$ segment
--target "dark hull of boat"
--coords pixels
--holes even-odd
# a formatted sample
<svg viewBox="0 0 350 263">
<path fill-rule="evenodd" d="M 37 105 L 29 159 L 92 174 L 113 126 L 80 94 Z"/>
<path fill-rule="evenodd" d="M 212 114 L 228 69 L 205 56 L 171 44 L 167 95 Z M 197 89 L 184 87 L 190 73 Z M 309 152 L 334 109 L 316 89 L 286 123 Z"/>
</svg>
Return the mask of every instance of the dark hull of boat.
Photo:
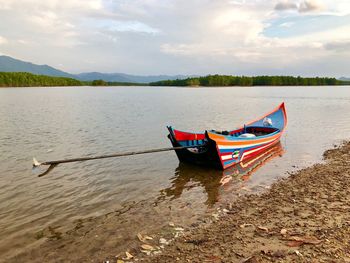
<svg viewBox="0 0 350 263">
<path fill-rule="evenodd" d="M 199 148 L 198 147 L 192 148 L 187 148 L 176 150 L 175 151 L 180 162 L 183 162 L 202 166 L 211 167 L 218 169 L 222 169 L 221 163 L 218 155 L 217 154 L 216 143 L 210 139 L 205 145 Z M 175 147 L 180 147 L 182 146 L 175 138 L 171 131 L 168 136 L 174 148 Z"/>
</svg>

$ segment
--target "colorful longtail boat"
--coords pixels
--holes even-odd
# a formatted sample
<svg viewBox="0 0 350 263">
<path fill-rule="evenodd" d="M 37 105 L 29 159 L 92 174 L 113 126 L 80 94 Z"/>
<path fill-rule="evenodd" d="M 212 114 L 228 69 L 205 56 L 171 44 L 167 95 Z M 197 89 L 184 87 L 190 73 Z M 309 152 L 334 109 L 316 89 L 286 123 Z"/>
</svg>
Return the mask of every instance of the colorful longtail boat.
<svg viewBox="0 0 350 263">
<path fill-rule="evenodd" d="M 186 148 L 177 149 L 176 153 L 180 162 L 184 162 L 213 167 L 223 170 L 243 161 L 254 157 L 279 142 L 287 124 L 287 117 L 284 102 L 271 112 L 256 120 L 250 122 L 235 130 L 229 131 L 223 131 L 207 130 L 202 133 L 193 133 L 180 131 L 168 126 L 169 133 L 168 137 L 174 147 L 186 146 Z M 189 146 L 193 146 L 193 148 L 188 148 Z"/>
</svg>

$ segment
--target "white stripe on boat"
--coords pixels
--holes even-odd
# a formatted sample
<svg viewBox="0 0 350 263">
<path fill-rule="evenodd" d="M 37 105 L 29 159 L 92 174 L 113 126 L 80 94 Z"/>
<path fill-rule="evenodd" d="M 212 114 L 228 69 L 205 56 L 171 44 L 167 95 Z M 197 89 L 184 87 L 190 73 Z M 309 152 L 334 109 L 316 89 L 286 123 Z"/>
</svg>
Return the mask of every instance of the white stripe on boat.
<svg viewBox="0 0 350 263">
<path fill-rule="evenodd" d="M 221 158 L 223 161 L 227 160 L 232 159 L 232 154 L 228 154 L 230 155 L 222 155 Z"/>
<path fill-rule="evenodd" d="M 240 160 L 241 161 L 243 160 L 244 156 L 260 150 L 261 150 L 270 146 L 277 140 L 275 139 L 274 141 L 262 147 L 257 148 L 249 151 L 244 152 L 241 157 Z"/>
<path fill-rule="evenodd" d="M 218 144 L 218 148 L 221 149 L 237 149 L 249 147 L 255 146 L 263 144 L 269 143 L 276 140 L 276 138 L 262 142 L 249 144 L 235 145 L 222 145 Z"/>
</svg>

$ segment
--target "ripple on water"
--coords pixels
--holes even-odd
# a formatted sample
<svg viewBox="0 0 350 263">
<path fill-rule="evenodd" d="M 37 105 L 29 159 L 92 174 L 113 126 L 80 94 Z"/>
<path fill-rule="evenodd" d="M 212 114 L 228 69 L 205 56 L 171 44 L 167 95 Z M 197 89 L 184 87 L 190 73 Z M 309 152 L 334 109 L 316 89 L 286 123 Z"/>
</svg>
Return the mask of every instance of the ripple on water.
<svg viewBox="0 0 350 263">
<path fill-rule="evenodd" d="M 350 87 L 292 87 L 208 88 L 194 89 L 142 87 L 94 89 L 93 88 L 68 88 L 38 89 L 0 89 L 0 150 L 1 154 L 0 173 L 0 254 L 9 255 L 28 245 L 35 243 L 35 233 L 49 226 L 59 226 L 60 230 L 69 229 L 77 219 L 100 215 L 139 201 L 146 202 L 143 206 L 137 207 L 131 212 L 136 224 L 152 229 L 169 219 L 185 224 L 187 219 L 200 215 L 221 202 L 230 201 L 240 193 L 264 189 L 296 165 L 300 168 L 320 160 L 324 150 L 344 139 L 349 139 L 350 129 Z M 287 134 L 281 139 L 284 151 L 283 157 L 276 157 L 257 169 L 240 174 L 235 170 L 222 172 L 190 166 L 179 165 L 175 154 L 171 152 L 62 165 L 57 166 L 50 174 L 40 178 L 30 172 L 33 155 L 40 161 L 145 149 L 169 146 L 165 125 L 171 124 L 182 130 L 198 131 L 215 128 L 224 130 L 234 128 L 270 110 L 282 100 L 286 102 L 288 117 Z M 146 225 L 143 220 L 145 214 L 149 220 Z M 223 175 L 228 183 L 222 184 Z"/>
</svg>

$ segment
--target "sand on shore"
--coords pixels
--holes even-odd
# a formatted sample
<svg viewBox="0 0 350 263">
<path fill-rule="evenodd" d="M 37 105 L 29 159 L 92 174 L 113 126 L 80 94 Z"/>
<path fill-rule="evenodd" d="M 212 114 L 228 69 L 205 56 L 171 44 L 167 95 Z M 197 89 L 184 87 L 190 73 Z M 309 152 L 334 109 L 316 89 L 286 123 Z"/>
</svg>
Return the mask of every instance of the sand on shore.
<svg viewBox="0 0 350 263">
<path fill-rule="evenodd" d="M 228 205 L 226 215 L 221 217 L 214 223 L 200 226 L 191 230 L 165 248 L 161 254 L 142 258 L 141 262 L 300 262 L 350 262 L 350 143 L 347 143 L 336 149 L 329 150 L 324 153 L 325 163 L 316 165 L 302 170 L 279 182 L 275 183 L 269 191 L 261 195 L 254 195 L 246 196 L 237 202 Z"/>
<path fill-rule="evenodd" d="M 35 249 L 21 253 L 6 262 L 77 262 L 85 261 L 94 262 L 203 262 L 350 262 L 350 142 L 336 149 L 329 150 L 324 153 L 325 163 L 315 165 L 292 174 L 287 178 L 276 183 L 265 193 L 258 195 L 254 194 L 243 196 L 222 208 L 215 217 L 193 224 L 189 229 L 179 230 L 175 233 L 178 237 L 174 239 L 174 232 L 169 231 L 169 226 L 163 227 L 164 231 L 150 235 L 152 239 L 145 238 L 139 241 L 137 237 L 129 237 L 133 242 L 129 240 L 117 244 L 115 240 L 99 240 L 96 235 L 102 231 L 112 231 L 110 238 L 119 236 L 121 229 L 116 228 L 116 220 L 119 220 L 118 226 L 125 227 L 131 223 L 121 219 L 118 213 L 112 213 L 103 218 L 79 225 L 73 230 L 74 235 L 67 233 L 63 238 L 59 237 L 48 240 Z M 129 251 L 133 257 L 127 257 L 126 253 L 110 254 L 112 250 Z M 55 238 L 55 229 L 49 234 Z"/>
</svg>

